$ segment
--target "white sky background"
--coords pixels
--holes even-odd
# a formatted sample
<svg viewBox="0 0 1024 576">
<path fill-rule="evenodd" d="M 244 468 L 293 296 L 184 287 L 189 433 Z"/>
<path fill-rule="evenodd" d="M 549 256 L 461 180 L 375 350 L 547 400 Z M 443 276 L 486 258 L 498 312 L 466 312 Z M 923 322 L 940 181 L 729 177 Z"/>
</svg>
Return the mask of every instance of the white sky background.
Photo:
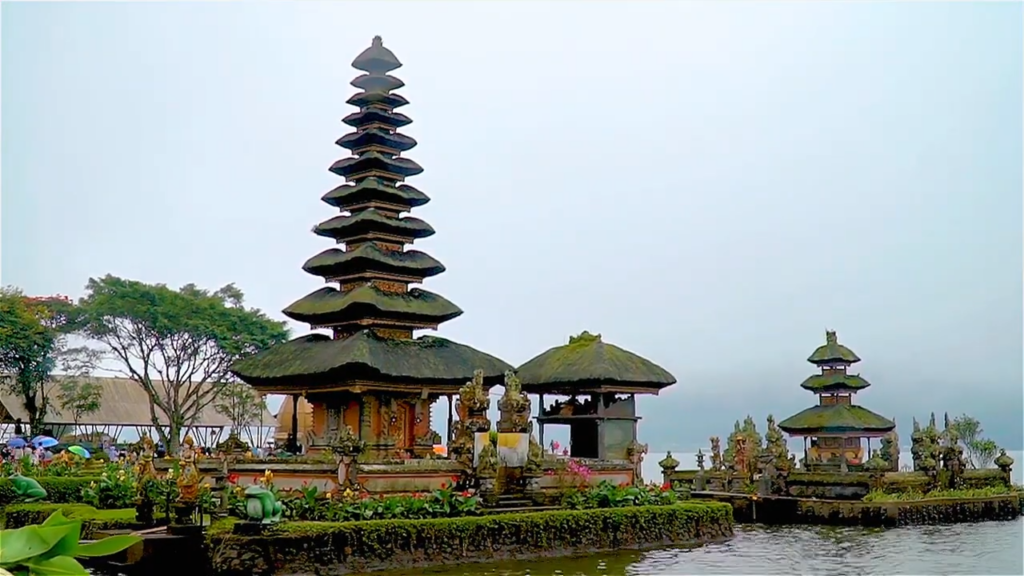
<svg viewBox="0 0 1024 576">
<path fill-rule="evenodd" d="M 335 213 L 318 198 L 341 181 L 326 168 L 347 153 L 332 143 L 347 131 L 352 60 L 378 33 L 399 58 L 413 124 L 404 130 L 421 144 L 407 154 L 427 170 L 409 181 L 434 200 L 412 213 L 434 225 L 438 235 L 417 244 L 449 268 L 423 285 L 463 307 L 465 315 L 444 325 L 439 334 L 494 354 L 516 365 L 585 329 L 658 362 L 681 381 L 656 401 L 642 401 L 641 435 L 654 446 L 697 445 L 745 415 L 785 417 L 814 401 L 797 384 L 813 370 L 804 360 L 831 327 L 864 359 L 862 374 L 875 384 L 859 401 L 903 424 L 932 410 L 977 414 L 1001 443 L 1019 446 L 1022 433 L 1021 106 L 1021 5 L 1008 3 L 654 2 L 295 3 L 2 4 L 2 281 L 34 294 L 82 295 L 87 278 L 108 273 L 176 286 L 191 282 L 210 289 L 235 281 L 250 304 L 273 314 L 322 284 L 299 267 L 330 244 L 308 230 Z"/>
</svg>

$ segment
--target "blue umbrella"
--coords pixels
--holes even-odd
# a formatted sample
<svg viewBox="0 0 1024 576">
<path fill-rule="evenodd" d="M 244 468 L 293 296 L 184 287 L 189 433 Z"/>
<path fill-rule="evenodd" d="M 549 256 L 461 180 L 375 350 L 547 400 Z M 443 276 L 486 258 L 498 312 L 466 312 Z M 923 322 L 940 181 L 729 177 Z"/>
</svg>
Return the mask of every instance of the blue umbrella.
<svg viewBox="0 0 1024 576">
<path fill-rule="evenodd" d="M 41 448 L 49 448 L 54 446 L 58 444 L 58 440 L 51 437 L 45 436 L 40 435 L 32 439 L 31 442 L 34 445 Z"/>
<path fill-rule="evenodd" d="M 23 438 L 19 437 L 15 437 L 7 440 L 7 446 L 11 448 L 21 448 L 26 446 L 27 442 Z"/>
</svg>

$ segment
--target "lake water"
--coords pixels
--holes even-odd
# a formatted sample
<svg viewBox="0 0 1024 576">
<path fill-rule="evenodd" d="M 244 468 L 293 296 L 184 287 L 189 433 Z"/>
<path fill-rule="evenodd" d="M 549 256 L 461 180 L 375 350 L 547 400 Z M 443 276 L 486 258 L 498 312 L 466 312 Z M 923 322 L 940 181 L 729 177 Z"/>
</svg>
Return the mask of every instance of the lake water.
<svg viewBox="0 0 1024 576">
<path fill-rule="evenodd" d="M 1023 518 L 1015 521 L 886 529 L 738 526 L 735 537 L 728 542 L 691 549 L 663 549 L 641 552 L 598 553 L 585 558 L 568 558 L 494 564 L 473 564 L 418 570 L 417 573 L 440 576 L 625 576 L 714 574 L 719 575 L 780 575 L 811 574 L 836 576 L 874 574 L 912 575 L 917 574 L 940 575 L 964 574 L 985 575 L 1024 575 L 1024 522 Z"/>
<path fill-rule="evenodd" d="M 650 453 L 645 456 L 642 467 L 644 481 L 661 483 L 662 478 L 662 471 L 657 463 L 665 457 L 665 453 Z M 1013 458 L 1015 462 L 1011 473 L 1012 481 L 1017 484 L 1024 484 L 1024 451 L 1008 451 L 1007 454 Z M 680 462 L 678 470 L 697 470 L 696 453 L 673 452 L 673 457 Z M 900 467 L 913 465 L 912 455 L 909 450 L 900 453 Z M 710 458 L 708 449 L 703 449 L 705 454 L 705 467 L 710 469 Z M 795 454 L 798 462 L 803 454 Z"/>
</svg>

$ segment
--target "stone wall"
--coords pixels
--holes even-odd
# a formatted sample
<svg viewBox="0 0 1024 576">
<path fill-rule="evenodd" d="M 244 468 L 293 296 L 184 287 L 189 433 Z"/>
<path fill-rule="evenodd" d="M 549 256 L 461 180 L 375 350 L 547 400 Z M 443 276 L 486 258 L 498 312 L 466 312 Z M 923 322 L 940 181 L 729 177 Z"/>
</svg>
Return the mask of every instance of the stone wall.
<svg viewBox="0 0 1024 576">
<path fill-rule="evenodd" d="M 735 521 L 740 523 L 881 526 L 898 526 L 932 524 L 944 524 L 1013 519 L 1023 514 L 1021 496 L 1017 494 L 978 498 L 960 499 L 944 498 L 891 502 L 858 502 L 838 500 L 821 500 L 781 497 L 759 497 L 747 495 L 694 492 L 693 497 L 700 499 L 709 499 L 733 505 Z"/>
<path fill-rule="evenodd" d="M 263 536 L 243 537 L 220 531 L 209 536 L 214 573 L 225 576 L 269 576 L 277 574 L 347 574 L 390 569 L 419 569 L 434 565 L 584 554 L 605 550 L 636 549 L 673 544 L 695 545 L 729 538 L 732 534 L 732 511 L 727 505 L 709 502 L 658 506 L 578 511 L 556 511 L 435 520 L 415 520 L 333 523 L 284 523 Z"/>
</svg>

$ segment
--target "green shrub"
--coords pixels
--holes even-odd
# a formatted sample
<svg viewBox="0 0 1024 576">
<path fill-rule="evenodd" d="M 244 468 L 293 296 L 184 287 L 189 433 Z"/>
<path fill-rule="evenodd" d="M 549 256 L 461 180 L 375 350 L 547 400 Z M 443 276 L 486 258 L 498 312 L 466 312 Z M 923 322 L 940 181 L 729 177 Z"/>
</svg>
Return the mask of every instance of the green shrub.
<svg viewBox="0 0 1024 576">
<path fill-rule="evenodd" d="M 72 503 L 81 502 L 82 489 L 87 487 L 93 482 L 98 482 L 101 478 L 65 477 L 42 477 L 36 479 L 47 494 L 46 502 L 57 503 Z M 16 503 L 19 499 L 9 478 L 0 478 L 0 506 Z"/>
<path fill-rule="evenodd" d="M 3 512 L 3 527 L 8 529 L 21 527 L 42 522 L 55 512 L 60 511 L 68 520 L 79 520 L 83 521 L 82 538 L 89 539 L 98 530 L 111 530 L 131 528 L 135 522 L 135 509 L 109 510 L 99 510 L 84 504 L 63 504 L 33 503 L 31 504 L 15 504 L 6 507 Z"/>
<path fill-rule="evenodd" d="M 888 492 L 876 490 L 870 492 L 863 500 L 869 502 L 912 501 L 916 500 L 945 498 L 950 499 L 960 499 L 981 498 L 1007 495 L 1013 493 L 1013 489 L 1003 486 L 992 486 L 984 488 L 972 488 L 957 490 L 937 490 L 924 493 L 915 491 L 897 492 Z"/>
<path fill-rule="evenodd" d="M 218 522 L 209 533 L 215 569 L 222 574 L 269 574 L 275 570 L 286 573 L 322 573 L 343 566 L 347 571 L 359 572 L 374 568 L 437 564 L 457 558 L 479 559 L 518 557 L 526 558 L 539 553 L 565 554 L 575 552 L 694 542 L 727 537 L 732 534 L 732 509 L 727 503 L 687 503 L 666 506 L 640 506 L 595 510 L 572 510 L 424 520 L 384 520 L 334 523 L 322 522 L 287 522 L 274 526 L 263 536 L 245 537 L 230 534 L 232 523 Z M 253 558 L 267 559 L 267 566 L 252 565 Z"/>
</svg>

